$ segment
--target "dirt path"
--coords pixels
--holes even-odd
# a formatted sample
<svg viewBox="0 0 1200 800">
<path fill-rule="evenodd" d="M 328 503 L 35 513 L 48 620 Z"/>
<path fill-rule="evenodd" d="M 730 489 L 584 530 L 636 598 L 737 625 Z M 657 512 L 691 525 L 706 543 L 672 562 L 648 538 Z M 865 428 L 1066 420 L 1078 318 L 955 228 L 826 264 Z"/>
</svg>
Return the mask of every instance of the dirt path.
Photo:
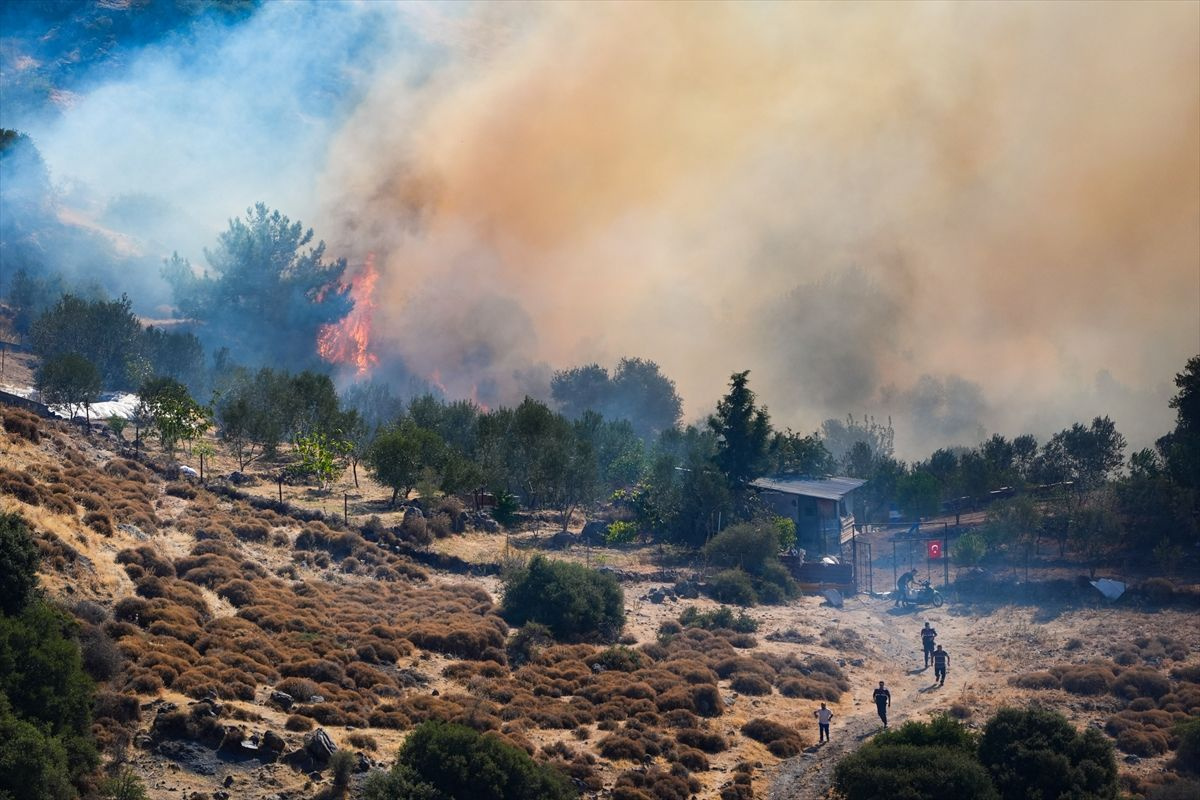
<svg viewBox="0 0 1200 800">
<path fill-rule="evenodd" d="M 817 800 L 827 795 L 836 763 L 883 729 L 871 696 L 879 680 L 884 680 L 892 695 L 888 724 L 894 727 L 910 719 L 924 719 L 930 711 L 947 708 L 977 677 L 976 656 L 970 643 L 981 618 L 953 615 L 949 606 L 938 609 L 895 609 L 889 599 L 858 597 L 848 599 L 838 621 L 844 626 L 853 626 L 873 648 L 864 667 L 850 672 L 853 683 L 849 698 L 840 703 L 831 726 L 831 737 L 828 743 L 808 748 L 803 754 L 779 764 L 770 782 L 769 800 Z M 939 632 L 938 640 L 952 656 L 946 687 L 938 687 L 933 680 L 933 668 L 923 669 L 918 632 L 926 620 Z"/>
</svg>

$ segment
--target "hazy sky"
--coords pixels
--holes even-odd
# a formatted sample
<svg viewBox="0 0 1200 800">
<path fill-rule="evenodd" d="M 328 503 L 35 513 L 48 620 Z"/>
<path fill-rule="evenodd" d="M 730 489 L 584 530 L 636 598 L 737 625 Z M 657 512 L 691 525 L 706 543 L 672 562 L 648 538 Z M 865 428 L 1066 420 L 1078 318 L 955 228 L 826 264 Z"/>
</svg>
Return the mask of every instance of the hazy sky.
<svg viewBox="0 0 1200 800">
<path fill-rule="evenodd" d="M 199 26 L 188 41 L 155 46 L 64 102 L 56 114 L 26 123 L 59 182 L 88 199 L 134 192 L 167 198 L 191 223 L 194 240 L 169 243 L 197 261 L 227 219 L 259 199 L 312 226 L 337 254 L 359 265 L 373 252 L 380 268 L 377 346 L 460 394 L 487 385 L 493 400 L 516 401 L 555 368 L 631 355 L 653 359 L 677 382 L 690 417 L 710 409 L 734 371 L 746 370 L 777 425 L 810 432 L 826 417 L 867 413 L 894 418 L 900 452 L 919 457 L 947 443 L 973 444 L 984 433 L 1049 432 L 1106 412 L 1138 447 L 1170 428 L 1171 379 L 1200 348 L 1200 3 L 716 4 L 661 3 L 413 4 L 271 3 L 236 27 Z"/>
</svg>

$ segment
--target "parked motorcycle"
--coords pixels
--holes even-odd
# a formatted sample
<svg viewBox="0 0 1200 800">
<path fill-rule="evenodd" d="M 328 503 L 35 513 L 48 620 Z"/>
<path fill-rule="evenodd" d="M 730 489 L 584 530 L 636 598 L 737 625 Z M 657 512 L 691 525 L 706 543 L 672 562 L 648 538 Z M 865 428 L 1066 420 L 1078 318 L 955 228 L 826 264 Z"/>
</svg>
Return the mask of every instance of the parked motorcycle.
<svg viewBox="0 0 1200 800">
<path fill-rule="evenodd" d="M 920 605 L 932 605 L 935 607 L 941 607 L 944 603 L 944 597 L 937 589 L 933 588 L 928 580 L 923 580 L 917 586 L 916 590 L 910 590 L 901 601 L 904 606 L 909 607 Z"/>
</svg>

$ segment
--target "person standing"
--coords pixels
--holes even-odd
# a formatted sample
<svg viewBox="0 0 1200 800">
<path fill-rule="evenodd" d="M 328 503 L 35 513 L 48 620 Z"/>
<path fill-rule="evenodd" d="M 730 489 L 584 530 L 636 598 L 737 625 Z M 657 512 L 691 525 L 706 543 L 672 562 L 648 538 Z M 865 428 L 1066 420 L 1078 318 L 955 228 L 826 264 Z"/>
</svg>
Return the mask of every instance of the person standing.
<svg viewBox="0 0 1200 800">
<path fill-rule="evenodd" d="M 947 670 L 950 660 L 948 652 L 946 652 L 939 643 L 933 653 L 933 658 L 935 673 L 935 678 L 940 686 L 944 686 Z"/>
<path fill-rule="evenodd" d="M 829 735 L 830 722 L 833 717 L 833 712 L 828 709 L 826 703 L 822 702 L 819 708 L 814 714 L 818 721 L 819 733 L 819 743 L 825 742 L 829 741 Z"/>
<path fill-rule="evenodd" d="M 924 627 L 921 631 L 921 638 L 924 657 L 924 665 L 927 669 L 932 662 L 935 645 L 934 644 L 937 634 L 936 630 L 931 627 L 929 622 L 925 622 Z"/>
<path fill-rule="evenodd" d="M 877 712 L 883 724 L 884 729 L 888 727 L 887 712 L 891 699 L 890 691 L 885 686 L 885 682 L 880 680 L 879 687 L 874 691 L 873 698 L 877 708 Z"/>
<path fill-rule="evenodd" d="M 909 587 L 916 576 L 916 570 L 910 570 L 901 575 L 897 583 L 897 595 L 894 607 L 900 606 L 902 602 L 907 601 L 909 593 Z"/>
</svg>

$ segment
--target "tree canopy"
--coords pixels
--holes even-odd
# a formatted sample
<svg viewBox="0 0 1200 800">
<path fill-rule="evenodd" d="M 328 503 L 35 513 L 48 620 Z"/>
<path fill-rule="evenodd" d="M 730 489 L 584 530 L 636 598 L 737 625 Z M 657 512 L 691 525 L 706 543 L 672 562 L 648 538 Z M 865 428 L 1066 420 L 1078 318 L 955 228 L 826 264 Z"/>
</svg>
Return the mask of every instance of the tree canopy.
<svg viewBox="0 0 1200 800">
<path fill-rule="evenodd" d="M 324 241 L 313 244 L 314 232 L 261 202 L 248 209 L 245 218 L 233 218 L 213 249 L 204 251 L 208 268 L 198 275 L 188 261 L 176 255 L 165 263 L 164 275 L 171 286 L 180 315 L 204 322 L 200 336 L 213 347 L 225 347 L 243 363 L 301 368 L 316 362 L 315 347 L 320 327 L 340 320 L 352 308 L 347 286 L 342 281 L 346 266 L 345 259 L 326 262 Z"/>
</svg>

